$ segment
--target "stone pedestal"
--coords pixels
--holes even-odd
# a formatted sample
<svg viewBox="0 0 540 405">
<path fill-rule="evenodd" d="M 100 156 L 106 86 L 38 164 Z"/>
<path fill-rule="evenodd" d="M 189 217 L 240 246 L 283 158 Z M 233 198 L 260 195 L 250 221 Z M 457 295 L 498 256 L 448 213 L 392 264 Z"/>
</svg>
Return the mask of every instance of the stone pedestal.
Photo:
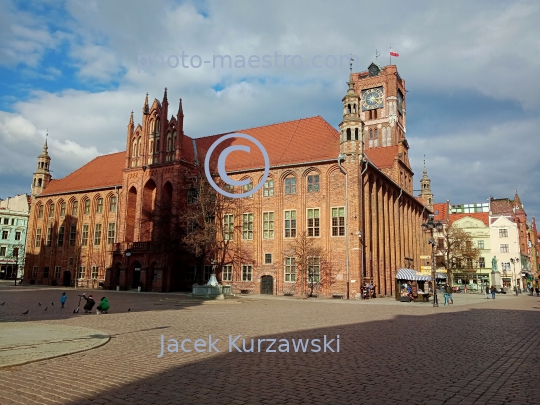
<svg viewBox="0 0 540 405">
<path fill-rule="evenodd" d="M 494 287 L 498 290 L 502 287 L 502 283 L 501 276 L 499 272 L 493 272 L 492 270 L 491 275 L 491 285 L 496 286 Z"/>
</svg>

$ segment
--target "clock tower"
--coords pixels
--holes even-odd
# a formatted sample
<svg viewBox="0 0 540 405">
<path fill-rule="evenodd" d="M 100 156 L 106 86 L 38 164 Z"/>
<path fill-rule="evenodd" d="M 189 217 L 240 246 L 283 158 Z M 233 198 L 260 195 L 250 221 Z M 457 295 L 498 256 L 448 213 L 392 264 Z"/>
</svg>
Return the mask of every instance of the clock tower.
<svg viewBox="0 0 540 405">
<path fill-rule="evenodd" d="M 413 187 L 412 180 L 413 174 L 409 161 L 408 154 L 409 146 L 405 136 L 406 132 L 406 95 L 405 82 L 398 73 L 395 64 L 382 67 L 372 62 L 367 70 L 359 73 L 352 73 L 350 79 L 354 92 L 360 99 L 359 117 L 362 124 L 362 141 L 363 151 L 367 158 L 383 172 L 392 179 L 406 191 L 411 194 Z"/>
<path fill-rule="evenodd" d="M 390 65 L 382 68 L 373 62 L 366 71 L 353 74 L 354 88 L 356 92 L 361 98 L 361 106 L 360 117 L 365 124 L 363 134 L 366 149 L 391 146 L 395 146 L 401 141 L 405 140 L 406 127 L 405 88 L 405 82 L 399 75 L 395 65 Z"/>
</svg>

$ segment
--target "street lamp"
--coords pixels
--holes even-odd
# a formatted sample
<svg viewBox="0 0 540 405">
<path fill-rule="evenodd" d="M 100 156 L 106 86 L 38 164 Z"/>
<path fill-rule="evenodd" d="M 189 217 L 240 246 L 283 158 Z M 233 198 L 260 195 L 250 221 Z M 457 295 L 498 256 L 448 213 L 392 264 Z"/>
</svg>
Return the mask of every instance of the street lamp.
<svg viewBox="0 0 540 405">
<path fill-rule="evenodd" d="M 513 265 L 514 269 L 515 280 L 515 284 L 514 289 L 515 289 L 516 297 L 518 294 L 518 279 L 517 275 L 515 271 L 515 264 L 519 262 L 519 258 L 511 258 L 510 260 Z"/>
<path fill-rule="evenodd" d="M 443 226 L 441 222 L 434 222 L 434 215 L 430 214 L 426 223 L 422 223 L 423 230 L 429 230 L 431 237 L 428 242 L 432 247 L 432 258 L 431 262 L 432 266 L 432 272 L 433 294 L 434 299 L 433 302 L 433 306 L 438 308 L 438 303 L 436 281 L 436 276 L 435 253 L 435 242 L 433 233 L 435 228 L 439 232 L 443 230 Z"/>
</svg>

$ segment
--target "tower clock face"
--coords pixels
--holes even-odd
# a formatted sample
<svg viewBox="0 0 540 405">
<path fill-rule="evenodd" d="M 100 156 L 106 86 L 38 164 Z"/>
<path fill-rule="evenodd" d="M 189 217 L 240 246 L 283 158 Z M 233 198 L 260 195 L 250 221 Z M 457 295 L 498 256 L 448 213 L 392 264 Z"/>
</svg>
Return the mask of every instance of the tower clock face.
<svg viewBox="0 0 540 405">
<path fill-rule="evenodd" d="M 373 109 L 382 108 L 384 103 L 383 96 L 383 86 L 379 87 L 362 91 L 362 111 L 370 110 Z"/>
</svg>

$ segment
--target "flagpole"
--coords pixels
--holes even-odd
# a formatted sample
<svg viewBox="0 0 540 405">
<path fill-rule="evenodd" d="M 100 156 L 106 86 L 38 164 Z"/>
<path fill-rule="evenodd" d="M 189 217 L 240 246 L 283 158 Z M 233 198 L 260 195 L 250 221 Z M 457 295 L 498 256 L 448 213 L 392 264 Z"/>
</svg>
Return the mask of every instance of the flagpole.
<svg viewBox="0 0 540 405">
<path fill-rule="evenodd" d="M 392 57 L 391 52 L 391 46 L 390 49 L 390 66 L 391 64 L 391 55 Z"/>
</svg>

